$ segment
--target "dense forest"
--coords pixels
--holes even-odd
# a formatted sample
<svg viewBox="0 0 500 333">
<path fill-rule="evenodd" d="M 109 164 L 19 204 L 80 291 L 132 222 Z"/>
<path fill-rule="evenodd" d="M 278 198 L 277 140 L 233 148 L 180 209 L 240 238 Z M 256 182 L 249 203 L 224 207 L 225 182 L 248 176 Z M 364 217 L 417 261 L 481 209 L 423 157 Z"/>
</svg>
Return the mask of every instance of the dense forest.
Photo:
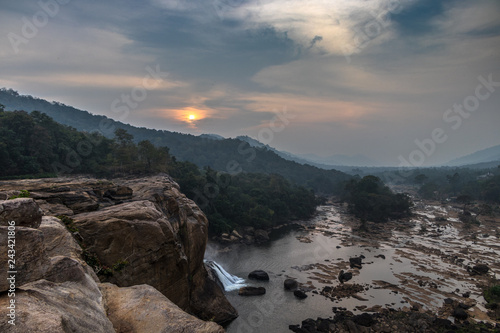
<svg viewBox="0 0 500 333">
<path fill-rule="evenodd" d="M 191 162 L 179 161 L 169 153 L 168 147 L 157 147 L 147 140 L 142 140 L 136 144 L 132 135 L 120 127 L 115 130 L 113 139 L 109 139 L 99 134 L 80 132 L 73 128 L 59 124 L 45 114 L 35 111 L 29 114 L 23 111 L 6 112 L 0 104 L 0 160 L 2 164 L 0 171 L 0 178 L 22 178 L 47 177 L 65 174 L 89 174 L 101 177 L 148 174 L 160 172 L 169 173 L 179 184 L 186 195 L 197 202 L 207 215 L 210 222 L 210 232 L 218 234 L 229 231 L 239 226 L 270 227 L 293 219 L 310 217 L 315 210 L 317 203 L 315 195 L 312 191 L 293 184 L 280 175 L 272 174 L 238 173 L 233 174 L 218 172 L 208 167 L 201 169 Z"/>
<path fill-rule="evenodd" d="M 377 222 L 384 222 L 390 219 L 397 219 L 409 216 L 411 215 L 412 202 L 408 195 L 401 193 L 394 193 L 384 184 L 380 178 L 371 175 L 366 176 L 361 179 L 357 179 L 353 178 L 346 186 L 346 191 L 344 199 L 349 205 L 349 209 L 356 217 L 360 218 L 362 222 L 370 221 Z"/>
<path fill-rule="evenodd" d="M 473 200 L 479 200 L 491 203 L 500 204 L 500 165 L 493 168 L 476 169 L 461 167 L 463 168 L 452 168 L 448 167 L 436 168 L 424 168 L 412 170 L 385 172 L 377 175 L 387 183 L 391 183 L 407 185 L 415 188 L 420 197 L 431 200 L 442 200 L 464 196 L 470 197 Z"/>
<path fill-rule="evenodd" d="M 73 127 L 78 130 L 90 133 L 98 132 L 108 139 L 114 138 L 115 129 L 123 129 L 133 137 L 133 142 L 137 143 L 147 140 L 157 147 L 168 147 L 171 156 L 175 156 L 178 161 L 189 161 L 201 168 L 208 167 L 221 172 L 240 172 L 272 174 L 277 173 L 293 183 L 298 184 L 322 194 L 340 194 L 343 188 L 342 183 L 351 177 L 346 174 L 336 170 L 328 170 L 287 160 L 281 157 L 273 151 L 263 147 L 252 147 L 246 142 L 236 139 L 222 139 L 209 136 L 196 136 L 187 134 L 136 127 L 113 120 L 106 117 L 96 115 L 56 102 L 50 102 L 30 96 L 23 96 L 12 90 L 3 88 L 0 92 L 0 103 L 5 105 L 5 110 L 25 110 L 29 112 L 37 110 L 48 115 L 59 123 Z"/>
</svg>

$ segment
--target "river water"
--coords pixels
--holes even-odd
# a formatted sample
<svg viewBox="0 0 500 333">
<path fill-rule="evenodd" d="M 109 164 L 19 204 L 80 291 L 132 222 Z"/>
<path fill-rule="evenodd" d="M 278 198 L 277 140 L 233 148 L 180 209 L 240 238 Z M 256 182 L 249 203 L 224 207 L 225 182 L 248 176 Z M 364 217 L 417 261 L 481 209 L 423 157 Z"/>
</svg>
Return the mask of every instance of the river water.
<svg viewBox="0 0 500 333">
<path fill-rule="evenodd" d="M 441 306 L 445 298 L 453 294 L 455 290 L 474 291 L 474 284 L 466 278 L 455 280 L 438 272 L 451 271 L 455 273 L 457 267 L 438 260 L 434 260 L 431 255 L 421 259 L 410 258 L 401 251 L 415 238 L 394 233 L 392 242 L 377 242 L 371 246 L 371 242 L 357 241 L 350 228 L 346 226 L 333 206 L 320 206 L 318 210 L 318 215 L 309 222 L 317 226 L 313 231 L 290 227 L 285 227 L 271 234 L 272 241 L 262 245 L 235 245 L 225 250 L 215 244 L 209 244 L 206 254 L 206 259 L 215 261 L 232 275 L 246 279 L 238 282 L 251 286 L 262 286 L 266 288 L 266 294 L 262 296 L 244 297 L 238 295 L 238 290 L 225 291 L 227 298 L 239 312 L 239 317 L 226 328 L 228 333 L 272 332 L 291 332 L 287 327 L 292 324 L 300 324 L 303 319 L 320 317 L 325 318 L 333 317 L 332 307 L 344 307 L 351 311 L 360 313 L 356 307 L 371 307 L 376 305 L 384 307 L 398 309 L 411 306 L 409 302 L 417 301 L 422 305 L 430 309 Z M 340 284 L 337 278 L 340 269 L 352 272 L 354 276 L 348 283 L 357 283 L 366 288 L 354 297 L 348 297 L 333 301 L 317 293 L 325 286 L 336 286 Z M 295 297 L 292 292 L 284 290 L 283 283 L 286 278 L 294 278 L 306 288 L 308 297 L 302 300 Z M 262 282 L 247 279 L 249 272 L 257 269 L 267 271 L 271 281 Z M 362 270 L 349 268 L 349 258 L 364 255 Z M 438 285 L 434 294 L 427 295 L 428 281 L 436 281 Z M 399 292 L 386 286 L 405 284 L 406 289 Z M 426 269 L 425 264 L 437 265 L 437 269 Z M 428 222 L 422 214 L 422 223 Z M 346 244 L 346 236 L 349 240 Z"/>
</svg>

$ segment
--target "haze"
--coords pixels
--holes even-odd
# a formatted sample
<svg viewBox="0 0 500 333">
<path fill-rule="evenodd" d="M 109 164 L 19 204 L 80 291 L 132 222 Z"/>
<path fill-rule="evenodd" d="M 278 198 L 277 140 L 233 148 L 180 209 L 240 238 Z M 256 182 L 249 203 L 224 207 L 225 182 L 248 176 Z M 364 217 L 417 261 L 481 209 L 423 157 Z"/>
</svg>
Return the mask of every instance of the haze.
<svg viewBox="0 0 500 333">
<path fill-rule="evenodd" d="M 439 0 L 361 1 L 230 0 L 188 1 L 161 0 L 137 1 L 93 1 L 43 0 L 37 1 L 4 1 L 0 8 L 0 58 L 0 87 L 14 88 L 20 93 L 57 101 L 134 125 L 194 134 L 213 133 L 228 137 L 247 135 L 279 149 L 298 154 L 334 155 L 364 155 L 375 165 L 400 165 L 404 159 L 412 164 L 435 165 L 500 143 L 500 1 L 443 1 Z M 271 129 L 272 137 L 263 136 L 263 129 Z"/>
</svg>

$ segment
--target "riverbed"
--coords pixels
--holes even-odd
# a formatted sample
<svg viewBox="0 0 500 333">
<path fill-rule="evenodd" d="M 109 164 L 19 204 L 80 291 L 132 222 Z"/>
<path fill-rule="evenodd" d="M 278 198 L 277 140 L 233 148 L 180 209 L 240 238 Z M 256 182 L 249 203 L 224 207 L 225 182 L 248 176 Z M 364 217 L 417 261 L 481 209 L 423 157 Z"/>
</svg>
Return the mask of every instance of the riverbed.
<svg viewBox="0 0 500 333">
<path fill-rule="evenodd" d="M 445 318 L 450 317 L 442 308 L 445 299 L 453 299 L 473 306 L 467 311 L 478 320 L 488 320 L 481 295 L 481 286 L 489 283 L 492 276 L 500 273 L 500 266 L 498 260 L 499 247 L 497 220 L 465 231 L 457 218 L 458 210 L 450 206 L 440 204 L 418 203 L 414 217 L 407 220 L 369 226 L 368 231 L 356 231 L 357 223 L 341 205 L 327 205 L 318 207 L 316 216 L 309 221 L 304 221 L 302 229 L 292 226 L 278 230 L 271 235 L 272 241 L 262 245 L 235 244 L 230 246 L 209 244 L 205 258 L 214 260 L 232 274 L 246 279 L 248 285 L 266 287 L 266 294 L 262 296 L 246 297 L 239 296 L 237 290 L 226 292 L 227 297 L 241 315 L 227 327 L 227 332 L 289 332 L 288 325 L 299 324 L 303 319 L 321 317 L 326 318 L 335 316 L 332 307 L 345 308 L 355 313 L 378 311 L 383 308 L 433 312 Z M 295 278 L 301 285 L 301 289 L 307 290 L 308 298 L 300 300 L 289 291 L 284 290 L 283 283 L 286 278 Z M 354 286 L 362 291 L 349 293 L 349 287 L 343 298 L 323 292 L 329 298 L 321 294 L 325 287 Z M 488 276 L 471 276 L 466 268 L 478 263 L 488 264 L 490 271 Z M 260 282 L 247 279 L 248 273 L 257 269 L 265 270 L 270 276 L 270 282 Z M 342 286 L 337 278 L 341 270 L 353 273 L 353 278 Z M 349 258 L 362 256 L 362 269 L 350 268 Z"/>
</svg>

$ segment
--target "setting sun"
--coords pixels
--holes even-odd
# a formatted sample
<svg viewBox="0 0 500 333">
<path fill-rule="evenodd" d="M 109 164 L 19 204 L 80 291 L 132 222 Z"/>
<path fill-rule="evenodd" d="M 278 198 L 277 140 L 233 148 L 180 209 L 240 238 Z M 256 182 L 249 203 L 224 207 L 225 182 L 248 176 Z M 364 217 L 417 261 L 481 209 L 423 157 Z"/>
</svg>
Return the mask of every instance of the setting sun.
<svg viewBox="0 0 500 333">
<path fill-rule="evenodd" d="M 191 115 L 193 114 L 189 115 L 188 119 L 189 117 L 189 120 L 194 120 L 195 119 L 195 115 Z"/>
</svg>

